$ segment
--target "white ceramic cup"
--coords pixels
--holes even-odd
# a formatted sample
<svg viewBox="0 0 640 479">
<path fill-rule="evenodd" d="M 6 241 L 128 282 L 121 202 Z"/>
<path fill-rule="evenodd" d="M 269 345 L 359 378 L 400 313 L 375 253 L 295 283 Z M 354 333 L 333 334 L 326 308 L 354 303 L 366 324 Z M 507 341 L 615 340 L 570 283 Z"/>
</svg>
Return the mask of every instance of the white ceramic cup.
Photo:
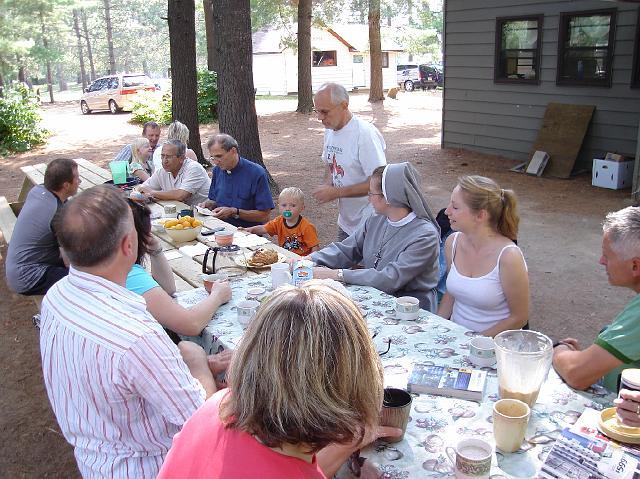
<svg viewBox="0 0 640 479">
<path fill-rule="evenodd" d="M 416 320 L 419 315 L 419 300 L 416 298 L 408 296 L 397 297 L 395 305 L 396 318 L 403 320 Z"/>
<path fill-rule="evenodd" d="M 485 479 L 489 478 L 493 451 L 491 444 L 481 439 L 475 438 L 468 438 L 460 441 L 455 448 L 451 447 L 446 447 L 446 453 L 454 467 L 455 471 L 455 477 L 458 479 Z"/>
<path fill-rule="evenodd" d="M 530 407 L 525 403 L 516 399 L 502 399 L 493 404 L 493 422 L 494 436 L 497 448 L 505 452 L 511 453 L 517 451 L 522 445 L 530 416 Z"/>
<path fill-rule="evenodd" d="M 271 265 L 271 271 L 272 287 L 274 290 L 281 286 L 285 284 L 290 284 L 292 281 L 292 276 L 289 270 L 289 263 L 275 263 Z"/>
<path fill-rule="evenodd" d="M 255 287 L 247 290 L 246 300 L 254 300 L 259 301 L 266 296 L 266 289 L 262 287 Z"/>
<path fill-rule="evenodd" d="M 472 339 L 469 344 L 470 360 L 475 366 L 482 367 L 489 367 L 496 364 L 495 345 L 493 338 L 483 336 L 479 336 Z"/>
<path fill-rule="evenodd" d="M 175 216 L 177 212 L 177 208 L 175 204 L 165 204 L 164 207 L 164 212 L 165 216 Z"/>
<path fill-rule="evenodd" d="M 239 302 L 236 307 L 237 311 L 237 315 L 238 321 L 242 326 L 246 328 L 250 323 L 256 313 L 257 310 L 260 305 L 259 301 L 253 300 L 245 300 Z"/>
</svg>

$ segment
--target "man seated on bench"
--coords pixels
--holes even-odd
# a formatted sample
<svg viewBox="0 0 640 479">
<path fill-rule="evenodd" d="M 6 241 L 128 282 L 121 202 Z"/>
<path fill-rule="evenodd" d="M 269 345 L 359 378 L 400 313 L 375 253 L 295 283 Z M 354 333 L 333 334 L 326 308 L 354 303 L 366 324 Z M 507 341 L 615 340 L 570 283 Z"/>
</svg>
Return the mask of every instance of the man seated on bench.
<svg viewBox="0 0 640 479">
<path fill-rule="evenodd" d="M 50 161 L 45 172 L 44 185 L 37 185 L 30 190 L 17 220 L 8 249 L 6 263 L 6 277 L 8 286 L 17 293 L 28 295 L 44 295 L 52 285 L 68 273 L 68 269 L 64 262 L 52 224 L 53 218 L 68 198 L 76 194 L 80 181 L 76 161 L 61 158 Z"/>
<path fill-rule="evenodd" d="M 154 172 L 152 176 L 141 185 L 137 187 L 139 191 L 153 199 L 160 200 L 174 200 L 194 205 L 206 199 L 210 185 L 210 179 L 205 169 L 198 162 L 186 157 L 186 145 L 179 140 L 170 140 L 163 144 L 161 152 L 162 168 Z"/>
</svg>

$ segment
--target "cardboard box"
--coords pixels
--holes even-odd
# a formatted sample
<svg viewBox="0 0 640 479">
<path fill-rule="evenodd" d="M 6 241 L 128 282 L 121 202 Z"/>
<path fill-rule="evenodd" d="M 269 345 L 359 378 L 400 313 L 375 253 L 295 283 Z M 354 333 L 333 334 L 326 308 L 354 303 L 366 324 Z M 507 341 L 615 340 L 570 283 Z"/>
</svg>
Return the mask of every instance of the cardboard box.
<svg viewBox="0 0 640 479">
<path fill-rule="evenodd" d="M 593 159 L 592 181 L 592 185 L 599 187 L 613 189 L 620 189 L 629 188 L 632 186 L 634 163 L 633 161 L 620 162 L 603 159 Z"/>
<path fill-rule="evenodd" d="M 618 154 L 610 152 L 608 152 L 605 156 L 604 160 L 620 162 L 630 161 L 625 156 Z"/>
</svg>

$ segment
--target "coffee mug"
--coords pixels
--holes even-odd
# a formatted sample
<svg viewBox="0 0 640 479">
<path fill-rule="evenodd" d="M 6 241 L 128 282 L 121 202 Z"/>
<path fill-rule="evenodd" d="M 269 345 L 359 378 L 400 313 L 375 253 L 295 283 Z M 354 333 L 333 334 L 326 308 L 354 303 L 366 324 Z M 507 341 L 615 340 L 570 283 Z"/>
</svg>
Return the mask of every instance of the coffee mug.
<svg viewBox="0 0 640 479">
<path fill-rule="evenodd" d="M 403 296 L 398 298 L 397 298 L 395 306 L 396 316 L 397 319 L 406 320 L 415 320 L 418 318 L 420 309 L 419 304 L 419 300 L 416 298 L 408 296 Z"/>
<path fill-rule="evenodd" d="M 408 423 L 412 400 L 411 394 L 404 390 L 393 388 L 384 388 L 383 406 L 381 414 L 380 425 L 396 427 L 402 429 L 402 434 L 400 437 L 386 438 L 381 438 L 386 441 L 392 443 L 398 442 L 402 440 Z"/>
<path fill-rule="evenodd" d="M 245 300 L 238 303 L 236 307 L 237 309 L 237 315 L 238 321 L 242 326 L 246 328 L 250 323 L 257 310 L 260 305 L 259 301 L 253 300 Z"/>
<path fill-rule="evenodd" d="M 505 452 L 511 453 L 517 451 L 522 445 L 530 416 L 530 407 L 525 403 L 516 399 L 502 399 L 493 404 L 493 422 L 494 436 L 497 448 Z"/>
<path fill-rule="evenodd" d="M 460 441 L 455 448 L 448 446 L 446 452 L 455 470 L 455 477 L 458 479 L 485 479 L 489 478 L 493 452 L 492 446 L 486 441 L 476 438 L 468 438 Z"/>
<path fill-rule="evenodd" d="M 178 218 L 185 217 L 183 216 L 188 216 L 192 217 L 194 216 L 194 212 L 193 209 L 182 209 L 177 215 Z"/>
<path fill-rule="evenodd" d="M 216 273 L 214 274 L 202 274 L 201 277 L 202 278 L 205 290 L 210 293 L 213 285 L 213 281 L 228 281 L 228 275 L 224 273 Z"/>
<path fill-rule="evenodd" d="M 172 216 L 176 214 L 177 209 L 175 204 L 168 204 L 164 205 L 164 212 L 165 216 Z"/>
<path fill-rule="evenodd" d="M 292 281 L 292 276 L 289 270 L 289 264 L 285 263 L 275 263 L 271 265 L 271 271 L 272 287 L 274 290 L 281 286 L 285 284 L 290 284 Z"/>
<path fill-rule="evenodd" d="M 232 231 L 223 230 L 215 232 L 214 237 L 216 243 L 220 246 L 228 246 L 233 244 L 234 232 Z"/>
<path fill-rule="evenodd" d="M 492 338 L 483 336 L 479 336 L 472 339 L 469 344 L 470 360 L 475 366 L 482 367 L 488 367 L 496 364 L 495 344 Z"/>
</svg>

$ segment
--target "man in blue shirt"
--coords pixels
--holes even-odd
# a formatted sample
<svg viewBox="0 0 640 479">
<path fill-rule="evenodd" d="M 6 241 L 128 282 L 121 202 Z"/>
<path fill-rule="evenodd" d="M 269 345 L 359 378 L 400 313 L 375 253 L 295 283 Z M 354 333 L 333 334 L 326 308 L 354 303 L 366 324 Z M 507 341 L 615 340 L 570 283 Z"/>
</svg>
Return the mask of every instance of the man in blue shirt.
<svg viewBox="0 0 640 479">
<path fill-rule="evenodd" d="M 214 216 L 238 227 L 249 227 L 266 223 L 269 219 L 271 209 L 275 207 L 269 187 L 266 172 L 263 167 L 244 158 L 239 155 L 237 141 L 228 134 L 218 134 L 209 139 L 207 147 L 211 155 L 209 159 L 214 166 L 212 179 L 207 201 L 203 202 L 199 206 L 211 209 Z"/>
</svg>

